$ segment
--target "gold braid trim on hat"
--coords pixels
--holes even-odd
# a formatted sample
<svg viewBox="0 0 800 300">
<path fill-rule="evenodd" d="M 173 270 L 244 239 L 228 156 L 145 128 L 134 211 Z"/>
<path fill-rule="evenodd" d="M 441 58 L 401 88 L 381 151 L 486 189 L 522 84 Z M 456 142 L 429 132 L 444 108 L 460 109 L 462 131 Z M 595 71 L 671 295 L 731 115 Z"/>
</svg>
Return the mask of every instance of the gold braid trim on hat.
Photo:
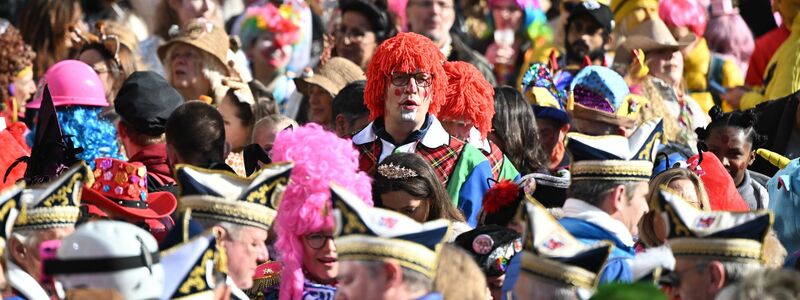
<svg viewBox="0 0 800 300">
<path fill-rule="evenodd" d="M 276 217 L 277 211 L 261 204 L 248 202 L 239 200 L 230 200 L 218 197 L 207 195 L 194 195 L 182 197 L 180 200 L 181 205 L 180 211 L 191 209 L 193 217 L 204 217 L 216 220 L 257 227 L 265 229 L 269 229 Z"/>
<path fill-rule="evenodd" d="M 557 261 L 536 255 L 526 249 L 522 254 L 521 270 L 535 275 L 540 276 L 573 286 L 592 290 L 596 287 L 598 276 L 594 273 L 582 268 L 565 264 Z"/>
<path fill-rule="evenodd" d="M 671 238 L 669 241 L 674 257 L 706 257 L 727 260 L 762 263 L 763 253 L 762 248 L 763 244 L 753 240 L 745 239 L 704 238 Z"/>
<path fill-rule="evenodd" d="M 570 171 L 572 180 L 596 179 L 605 180 L 642 181 L 649 181 L 652 171 L 652 162 L 641 160 L 633 160 L 629 161 L 621 160 L 599 160 L 597 161 L 579 161 L 572 164 Z"/>
<path fill-rule="evenodd" d="M 75 206 L 56 206 L 52 207 L 27 208 L 26 218 L 22 222 L 18 218 L 14 228 L 15 230 L 26 229 L 39 229 L 61 227 L 73 225 L 77 222 L 81 210 Z"/>
<path fill-rule="evenodd" d="M 383 164 L 378 166 L 377 170 L 380 175 L 389 179 L 404 179 L 411 178 L 419 176 L 417 172 L 411 169 L 389 163 L 390 164 Z"/>
<path fill-rule="evenodd" d="M 402 266 L 420 273 L 429 278 L 434 277 L 438 257 L 437 253 L 422 245 L 414 242 L 397 239 L 385 238 L 362 235 L 347 235 L 336 238 L 335 242 L 339 259 L 342 260 L 375 260 L 394 259 Z"/>
</svg>

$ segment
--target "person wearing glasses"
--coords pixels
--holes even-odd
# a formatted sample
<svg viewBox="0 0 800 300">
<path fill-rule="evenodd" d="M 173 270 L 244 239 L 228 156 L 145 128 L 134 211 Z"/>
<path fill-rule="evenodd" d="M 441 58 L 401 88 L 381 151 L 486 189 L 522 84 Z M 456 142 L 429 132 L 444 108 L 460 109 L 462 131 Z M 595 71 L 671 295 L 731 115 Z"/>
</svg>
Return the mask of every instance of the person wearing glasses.
<svg viewBox="0 0 800 300">
<path fill-rule="evenodd" d="M 456 19 L 456 14 L 454 4 L 454 0 L 409 0 L 406 9 L 406 13 L 409 25 L 409 31 L 420 34 L 427 37 L 432 40 L 448 61 L 465 61 L 477 67 L 488 81 L 494 86 L 497 82 L 491 67 L 485 57 L 478 52 L 473 50 L 457 35 L 449 33 Z"/>
<path fill-rule="evenodd" d="M 481 207 L 483 194 L 488 190 L 487 179 L 493 177 L 489 162 L 480 150 L 448 134 L 436 116 L 445 102 L 447 90 L 447 77 L 442 64 L 445 60 L 444 56 L 430 39 L 415 33 L 402 33 L 387 40 L 379 46 L 368 68 L 364 100 L 369 111 L 371 123 L 352 137 L 352 141 L 360 151 L 360 169 L 374 175 L 378 164 L 391 154 L 398 152 L 417 153 L 430 163 L 456 206 L 460 209 L 471 226 L 477 224 L 477 214 Z"/>
<path fill-rule="evenodd" d="M 346 58 L 358 65 L 365 71 L 378 45 L 388 38 L 396 34 L 394 25 L 391 18 L 387 15 L 387 8 L 378 6 L 379 2 L 375 3 L 363 0 L 355 0 L 344 3 L 340 8 L 341 12 L 341 20 L 339 25 L 334 32 L 335 38 L 334 56 L 340 56 Z"/>
<path fill-rule="evenodd" d="M 113 111 L 114 103 L 117 94 L 125 80 L 134 72 L 138 70 L 136 52 L 139 43 L 131 30 L 118 23 L 112 22 L 107 23 L 98 23 L 97 28 L 98 36 L 89 35 L 87 34 L 85 42 L 78 53 L 77 59 L 91 66 L 100 78 L 104 86 L 106 93 L 106 97 L 109 102 L 109 106 L 108 110 Z"/>
<path fill-rule="evenodd" d="M 333 242 L 334 226 L 334 217 L 329 183 L 333 182 L 355 192 L 365 204 L 372 207 L 370 177 L 366 174 L 358 170 L 357 153 L 349 141 L 338 137 L 317 124 L 311 123 L 293 130 L 285 130 L 278 133 L 270 154 L 274 162 L 294 162 L 289 182 L 278 209 L 276 233 L 278 238 L 274 248 L 279 252 L 282 264 L 279 299 L 334 299 L 339 271 L 337 248 Z"/>
</svg>

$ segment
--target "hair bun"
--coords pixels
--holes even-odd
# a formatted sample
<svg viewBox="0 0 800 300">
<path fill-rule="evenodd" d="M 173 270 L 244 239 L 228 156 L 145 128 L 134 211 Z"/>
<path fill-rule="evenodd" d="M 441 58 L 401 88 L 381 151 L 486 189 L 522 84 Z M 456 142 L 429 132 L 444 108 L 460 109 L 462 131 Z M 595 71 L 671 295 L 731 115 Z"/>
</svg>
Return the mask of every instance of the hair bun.
<svg viewBox="0 0 800 300">
<path fill-rule="evenodd" d="M 708 113 L 712 120 L 712 122 L 717 121 L 717 120 L 722 118 L 724 114 L 722 110 L 719 106 L 715 105 L 710 109 Z"/>
</svg>

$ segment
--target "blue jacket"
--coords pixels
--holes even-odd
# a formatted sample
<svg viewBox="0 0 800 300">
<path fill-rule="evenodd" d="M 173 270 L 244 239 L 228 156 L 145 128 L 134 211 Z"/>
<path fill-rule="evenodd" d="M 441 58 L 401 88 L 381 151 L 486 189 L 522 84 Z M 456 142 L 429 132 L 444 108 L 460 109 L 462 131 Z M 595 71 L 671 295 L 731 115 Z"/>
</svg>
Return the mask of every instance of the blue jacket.
<svg viewBox="0 0 800 300">
<path fill-rule="evenodd" d="M 613 243 L 612 251 L 601 272 L 599 280 L 600 284 L 615 282 L 629 283 L 633 281 L 633 274 L 632 263 L 635 253 L 633 247 L 626 246 L 615 236 L 604 229 L 596 225 L 583 220 L 567 217 L 565 217 L 559 220 L 560 224 L 572 235 L 586 245 L 592 245 L 605 240 L 609 241 Z"/>
</svg>

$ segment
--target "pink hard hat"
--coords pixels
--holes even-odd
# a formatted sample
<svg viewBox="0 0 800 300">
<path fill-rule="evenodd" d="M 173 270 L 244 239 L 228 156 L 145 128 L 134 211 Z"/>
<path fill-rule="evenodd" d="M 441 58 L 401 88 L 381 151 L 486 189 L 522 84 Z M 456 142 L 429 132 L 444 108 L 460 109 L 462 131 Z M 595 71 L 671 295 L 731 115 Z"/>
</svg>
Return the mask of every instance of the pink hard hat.
<svg viewBox="0 0 800 300">
<path fill-rule="evenodd" d="M 42 99 L 42 92 L 45 85 L 47 85 L 52 96 L 53 102 L 56 107 L 70 105 L 93 106 L 105 107 L 109 105 L 105 95 L 104 87 L 98 76 L 90 66 L 78 60 L 65 60 L 57 63 L 49 68 L 42 79 L 40 79 L 39 86 L 33 100 L 26 105 L 27 108 L 39 109 Z"/>
</svg>

